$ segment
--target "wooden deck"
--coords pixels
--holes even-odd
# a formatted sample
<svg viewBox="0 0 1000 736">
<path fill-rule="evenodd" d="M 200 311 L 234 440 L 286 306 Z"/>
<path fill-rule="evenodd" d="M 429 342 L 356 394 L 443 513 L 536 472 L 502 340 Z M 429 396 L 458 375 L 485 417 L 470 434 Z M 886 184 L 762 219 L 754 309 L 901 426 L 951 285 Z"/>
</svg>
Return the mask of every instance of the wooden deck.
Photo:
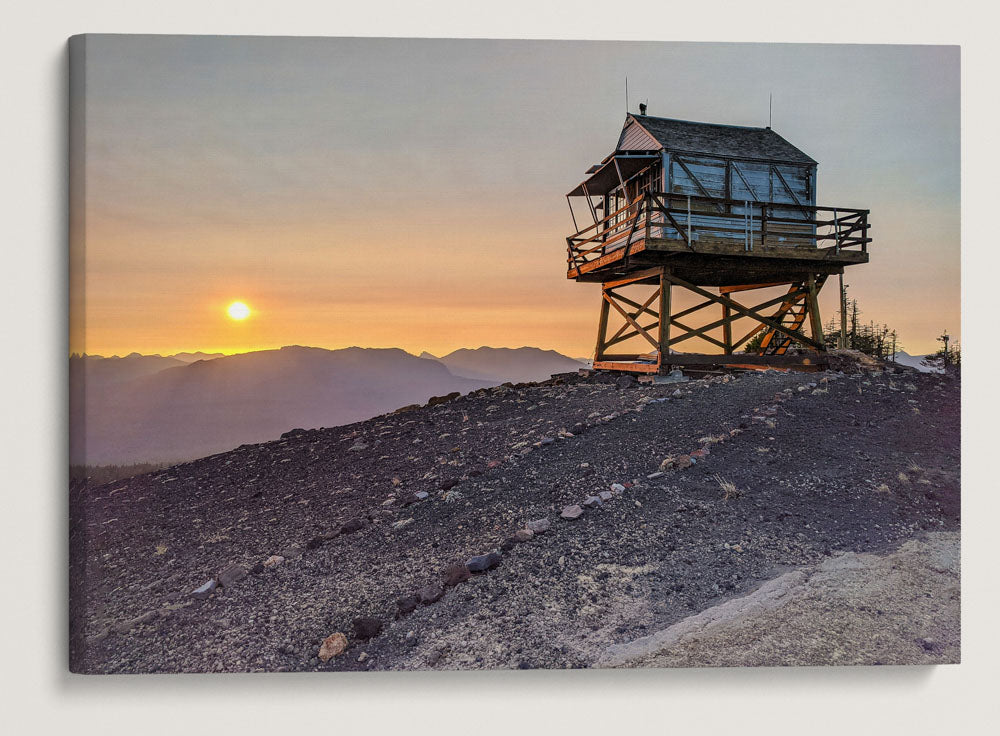
<svg viewBox="0 0 1000 736">
<path fill-rule="evenodd" d="M 868 252 L 825 247 L 758 245 L 750 252 L 740 244 L 721 239 L 704 239 L 689 246 L 683 241 L 664 238 L 640 238 L 627 247 L 619 247 L 589 261 L 569 268 L 566 278 L 584 282 L 601 282 L 656 266 L 669 265 L 673 273 L 690 282 L 707 286 L 731 286 L 769 281 L 787 281 L 791 273 L 812 271 L 816 273 L 841 274 L 845 266 L 869 262 Z"/>
<path fill-rule="evenodd" d="M 845 266 L 868 262 L 868 211 L 775 202 L 741 201 L 708 197 L 683 197 L 647 191 L 628 204 L 567 238 L 567 278 L 582 281 L 603 282 L 652 267 L 668 266 L 674 274 L 692 283 L 708 286 L 730 286 L 767 281 L 787 281 L 805 272 L 828 275 L 842 273 Z"/>
</svg>

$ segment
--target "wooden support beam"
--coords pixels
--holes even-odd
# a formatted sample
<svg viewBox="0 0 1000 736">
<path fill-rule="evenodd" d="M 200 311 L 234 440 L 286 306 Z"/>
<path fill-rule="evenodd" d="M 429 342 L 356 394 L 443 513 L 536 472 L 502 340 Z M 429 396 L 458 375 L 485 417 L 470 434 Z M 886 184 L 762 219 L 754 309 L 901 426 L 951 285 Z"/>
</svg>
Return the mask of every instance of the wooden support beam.
<svg viewBox="0 0 1000 736">
<path fill-rule="evenodd" d="M 669 348 L 671 316 L 671 284 L 665 277 L 667 269 L 663 268 L 660 273 L 659 300 L 659 311 L 660 315 L 657 338 L 658 343 L 659 359 L 658 363 L 662 366 L 669 362 Z"/>
<path fill-rule="evenodd" d="M 604 300 L 617 310 L 624 319 L 645 339 L 657 350 L 659 346 L 655 339 L 643 328 L 614 300 L 614 296 L 605 291 L 602 294 Z"/>
<path fill-rule="evenodd" d="M 720 287 L 720 293 L 725 294 L 780 286 L 787 286 L 794 282 L 783 281 L 781 282 L 775 282 L 754 284 L 750 284 L 734 286 L 726 286 Z"/>
<path fill-rule="evenodd" d="M 670 316 L 671 321 L 672 320 L 678 319 L 694 312 L 714 304 L 713 300 L 706 300 L 693 307 L 688 308 Z"/>
<path fill-rule="evenodd" d="M 723 334 L 724 352 L 727 354 L 732 354 L 733 350 L 732 340 L 731 311 L 729 305 L 722 305 L 724 322 L 723 327 Z"/>
<path fill-rule="evenodd" d="M 602 290 L 602 299 L 596 348 L 595 353 L 595 361 L 601 360 L 604 354 L 606 333 L 609 315 L 609 304 Z"/>
<path fill-rule="evenodd" d="M 619 288 L 624 286 L 638 283 L 656 278 L 658 278 L 663 269 L 660 267 L 652 267 L 634 273 L 627 277 L 603 282 L 603 287 L 605 291 Z"/>
<path fill-rule="evenodd" d="M 825 343 L 820 316 L 818 301 L 818 292 L 822 285 L 822 280 L 817 287 L 817 280 L 815 275 L 811 271 L 807 278 L 807 286 L 808 290 L 807 305 L 810 321 L 811 333 L 813 340 L 823 346 L 820 351 L 825 351 Z"/>
<path fill-rule="evenodd" d="M 664 277 L 675 284 L 702 296 L 707 299 L 711 299 L 721 304 L 729 304 L 734 311 L 751 318 L 766 325 L 775 331 L 789 336 L 796 340 L 810 345 L 818 350 L 825 350 L 823 344 L 790 330 L 780 323 L 756 313 L 753 309 L 748 308 L 723 295 L 714 295 L 709 292 L 674 275 L 665 273 Z"/>
</svg>

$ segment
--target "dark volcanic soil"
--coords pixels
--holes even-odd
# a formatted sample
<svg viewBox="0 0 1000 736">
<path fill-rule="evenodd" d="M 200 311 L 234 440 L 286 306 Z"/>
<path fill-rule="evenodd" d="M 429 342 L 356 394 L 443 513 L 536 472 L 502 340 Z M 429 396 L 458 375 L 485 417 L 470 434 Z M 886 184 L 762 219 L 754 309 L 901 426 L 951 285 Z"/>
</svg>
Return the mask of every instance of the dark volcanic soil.
<svg viewBox="0 0 1000 736">
<path fill-rule="evenodd" d="M 732 595 L 743 594 L 790 567 L 816 562 L 838 551 L 883 552 L 926 530 L 959 528 L 959 380 L 909 372 L 895 374 L 759 373 L 650 387 L 570 376 L 547 384 L 489 389 L 452 401 L 333 429 L 311 430 L 97 488 L 71 489 L 72 670 L 80 672 L 279 671 L 370 669 L 587 667 L 610 645 L 642 637 Z M 503 552 L 498 566 L 447 589 L 440 600 L 400 615 L 397 601 L 441 582 L 443 568 L 495 550 Z M 560 518 L 561 509 L 617 484 L 627 488 L 573 521 Z M 251 573 L 201 600 L 190 593 L 234 563 Z M 649 479 L 664 459 L 704 447 L 711 451 L 694 465 Z M 547 517 L 552 529 L 516 546 L 501 544 L 528 521 Z M 326 663 L 318 658 L 321 642 L 336 631 L 347 635 L 348 649 Z M 382 633 L 361 641 L 352 622 L 359 617 L 378 619 Z M 732 482 L 739 496 L 724 500 L 723 481 Z M 263 567 L 272 554 L 286 559 Z M 429 498 L 408 504 L 422 490 Z"/>
</svg>

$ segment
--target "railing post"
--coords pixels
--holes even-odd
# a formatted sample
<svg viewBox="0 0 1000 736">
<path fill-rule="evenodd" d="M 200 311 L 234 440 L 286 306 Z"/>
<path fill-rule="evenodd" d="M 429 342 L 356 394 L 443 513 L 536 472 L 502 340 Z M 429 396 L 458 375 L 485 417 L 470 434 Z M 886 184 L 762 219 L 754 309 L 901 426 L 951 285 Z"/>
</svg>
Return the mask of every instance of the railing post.
<svg viewBox="0 0 1000 736">
<path fill-rule="evenodd" d="M 841 246 L 840 231 L 838 217 L 838 213 L 836 208 L 834 208 L 833 213 L 833 217 L 835 240 L 835 253 L 838 254 L 840 253 L 840 244 Z"/>
<path fill-rule="evenodd" d="M 651 197 L 648 191 L 644 194 L 644 202 L 646 211 L 645 232 L 645 240 L 648 244 L 651 234 L 651 220 L 650 205 Z"/>
<path fill-rule="evenodd" d="M 762 246 L 766 246 L 767 230 L 767 205 L 762 203 L 761 206 L 762 212 L 761 223 L 762 235 L 761 242 Z"/>
</svg>

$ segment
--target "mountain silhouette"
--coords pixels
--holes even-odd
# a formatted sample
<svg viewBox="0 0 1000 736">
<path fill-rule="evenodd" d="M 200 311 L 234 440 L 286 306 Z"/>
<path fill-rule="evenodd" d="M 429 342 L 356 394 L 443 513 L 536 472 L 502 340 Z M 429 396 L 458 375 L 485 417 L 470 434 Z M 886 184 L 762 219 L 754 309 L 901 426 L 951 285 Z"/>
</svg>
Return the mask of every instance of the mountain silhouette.
<svg viewBox="0 0 1000 736">
<path fill-rule="evenodd" d="M 544 380 L 554 373 L 576 370 L 581 364 L 554 352 L 535 348 L 458 350 L 440 359 L 422 359 L 398 349 L 349 348 L 336 350 L 296 346 L 218 357 L 195 353 L 167 357 L 132 354 L 126 357 L 74 356 L 70 359 L 71 407 L 70 463 L 94 465 L 181 461 L 229 450 L 239 445 L 274 440 L 289 429 L 328 427 L 352 423 L 456 391 L 463 393 L 505 382 Z M 188 362 L 197 354 L 211 358 Z"/>
</svg>

